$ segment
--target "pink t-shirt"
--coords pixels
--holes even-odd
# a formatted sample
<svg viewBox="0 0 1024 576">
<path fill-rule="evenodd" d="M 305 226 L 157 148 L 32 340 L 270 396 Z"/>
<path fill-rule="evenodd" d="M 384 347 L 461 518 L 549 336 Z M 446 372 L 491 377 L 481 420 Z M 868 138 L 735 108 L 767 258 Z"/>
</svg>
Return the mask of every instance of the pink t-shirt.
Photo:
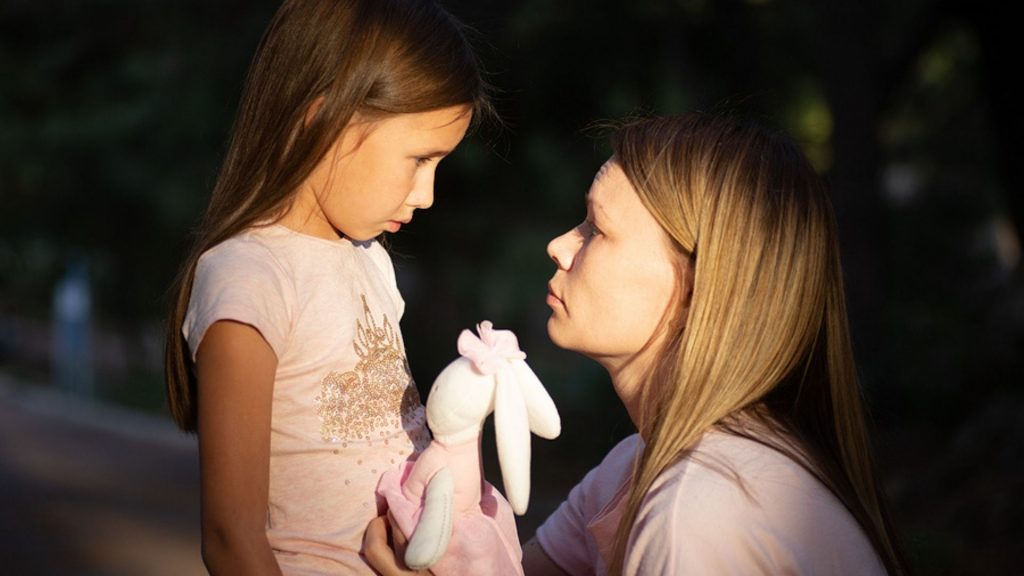
<svg viewBox="0 0 1024 576">
<path fill-rule="evenodd" d="M 694 455 L 679 461 L 658 478 L 644 500 L 631 533 L 624 566 L 626 575 L 783 574 L 885 574 L 884 566 L 852 515 L 822 484 L 791 459 L 755 441 L 713 431 L 704 436 Z M 636 450 L 642 448 L 636 434 L 618 444 L 598 467 L 591 471 L 537 532 L 538 541 L 554 562 L 572 575 L 604 574 L 629 484 L 629 476 Z"/>
<path fill-rule="evenodd" d="M 200 257 L 183 331 L 194 357 L 205 332 L 216 320 L 234 320 L 257 327 L 279 359 L 273 393 L 267 536 L 284 574 L 374 574 L 359 555 L 364 528 L 379 510 L 375 489 L 380 475 L 429 443 L 423 408 L 409 371 L 398 323 L 404 308 L 388 253 L 376 242 L 333 241 L 305 235 L 279 225 L 252 229 L 209 250 Z"/>
</svg>

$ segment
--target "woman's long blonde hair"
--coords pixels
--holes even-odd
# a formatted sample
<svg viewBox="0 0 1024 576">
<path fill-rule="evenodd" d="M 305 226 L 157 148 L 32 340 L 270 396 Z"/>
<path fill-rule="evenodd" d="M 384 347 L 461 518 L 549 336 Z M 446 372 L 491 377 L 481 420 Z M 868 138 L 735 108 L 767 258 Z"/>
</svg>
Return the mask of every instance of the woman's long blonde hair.
<svg viewBox="0 0 1024 576">
<path fill-rule="evenodd" d="M 181 332 L 199 256 L 210 248 L 257 223 L 280 217 L 299 187 L 337 139 L 357 111 L 373 117 L 422 112 L 462 105 L 471 108 L 474 123 L 493 114 L 478 62 L 459 24 L 433 0 L 284 0 L 264 34 L 250 68 L 232 132 L 230 143 L 208 206 L 193 243 L 171 291 L 165 347 L 165 377 L 170 412 L 178 426 L 189 432 L 196 430 L 196 384 L 188 348 Z M 314 114 L 308 115 L 315 101 L 320 103 Z"/>
<path fill-rule="evenodd" d="M 758 125 L 697 113 L 689 116 L 639 120 L 623 125 L 612 138 L 613 152 L 639 197 L 670 238 L 681 258 L 693 265 L 693 283 L 688 315 L 682 322 L 677 311 L 663 325 L 665 343 L 642 391 L 639 427 L 646 447 L 634 470 L 633 485 L 619 529 L 611 567 L 614 574 L 622 572 L 627 542 L 643 499 L 658 475 L 690 452 L 703 434 L 714 427 L 752 438 L 788 455 L 806 468 L 840 499 L 868 536 L 890 573 L 901 573 L 901 562 L 879 490 L 862 409 L 847 319 L 835 219 L 822 182 L 799 149 L 787 139 Z"/>
</svg>

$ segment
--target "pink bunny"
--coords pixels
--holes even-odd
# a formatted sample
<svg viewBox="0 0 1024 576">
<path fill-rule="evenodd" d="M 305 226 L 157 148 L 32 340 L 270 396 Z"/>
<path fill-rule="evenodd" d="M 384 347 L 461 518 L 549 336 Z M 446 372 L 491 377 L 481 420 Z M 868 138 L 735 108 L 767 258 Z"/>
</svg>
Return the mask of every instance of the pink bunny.
<svg viewBox="0 0 1024 576">
<path fill-rule="evenodd" d="M 511 510 L 520 515 L 526 511 L 529 495 L 530 431 L 550 440 L 560 434 L 560 419 L 551 398 L 527 364 L 513 332 L 493 329 L 489 321 L 478 325 L 479 337 L 464 329 L 457 342 L 461 356 L 444 369 L 434 382 L 426 406 L 427 420 L 435 439 L 416 459 L 384 474 L 378 488 L 403 534 L 411 536 L 404 560 L 413 569 L 430 568 L 434 574 L 522 574 L 520 547 Z M 495 414 L 495 436 L 508 501 L 481 477 L 480 436 L 483 423 L 492 410 Z"/>
</svg>

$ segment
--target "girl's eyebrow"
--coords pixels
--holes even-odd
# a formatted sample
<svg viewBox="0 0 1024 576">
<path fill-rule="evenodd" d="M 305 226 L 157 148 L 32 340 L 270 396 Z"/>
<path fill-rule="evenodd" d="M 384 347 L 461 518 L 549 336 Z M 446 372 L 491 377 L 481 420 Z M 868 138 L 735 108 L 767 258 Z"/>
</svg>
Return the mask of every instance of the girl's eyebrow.
<svg viewBox="0 0 1024 576">
<path fill-rule="evenodd" d="M 452 150 L 435 150 L 426 153 L 420 154 L 414 154 L 413 156 L 417 158 L 442 158 L 446 156 L 452 152 Z"/>
</svg>

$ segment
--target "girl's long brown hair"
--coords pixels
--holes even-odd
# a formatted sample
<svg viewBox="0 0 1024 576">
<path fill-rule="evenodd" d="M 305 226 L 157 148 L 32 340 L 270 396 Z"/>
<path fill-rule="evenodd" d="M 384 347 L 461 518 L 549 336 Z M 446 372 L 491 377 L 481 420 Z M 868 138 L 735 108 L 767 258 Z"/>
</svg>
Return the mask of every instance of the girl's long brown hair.
<svg viewBox="0 0 1024 576">
<path fill-rule="evenodd" d="M 356 111 L 376 116 L 429 111 L 464 104 L 472 110 L 474 122 L 492 113 L 477 61 L 460 25 L 432 0 L 284 0 L 265 32 L 249 70 L 226 156 L 191 249 L 172 288 L 165 349 L 165 378 L 171 416 L 184 431 L 196 430 L 196 385 L 187 344 L 181 331 L 190 296 L 197 262 L 203 252 L 257 223 L 281 216 L 299 187 L 337 139 Z M 315 114 L 306 117 L 316 101 Z"/>
<path fill-rule="evenodd" d="M 869 443 L 849 332 L 835 219 L 822 182 L 799 149 L 787 139 L 758 125 L 707 115 L 638 120 L 622 126 L 612 138 L 614 154 L 644 204 L 666 232 L 679 255 L 693 266 L 693 283 L 688 316 L 681 322 L 680 312 L 670 313 L 661 330 L 668 332 L 642 393 L 639 427 L 646 446 L 634 470 L 633 485 L 618 532 L 611 567 L 614 573 L 622 573 L 629 536 L 644 498 L 657 477 L 692 450 L 703 434 L 714 427 L 754 439 L 786 454 L 807 469 L 838 497 L 863 529 L 890 573 L 902 573 L 902 563 L 882 500 Z"/>
</svg>

